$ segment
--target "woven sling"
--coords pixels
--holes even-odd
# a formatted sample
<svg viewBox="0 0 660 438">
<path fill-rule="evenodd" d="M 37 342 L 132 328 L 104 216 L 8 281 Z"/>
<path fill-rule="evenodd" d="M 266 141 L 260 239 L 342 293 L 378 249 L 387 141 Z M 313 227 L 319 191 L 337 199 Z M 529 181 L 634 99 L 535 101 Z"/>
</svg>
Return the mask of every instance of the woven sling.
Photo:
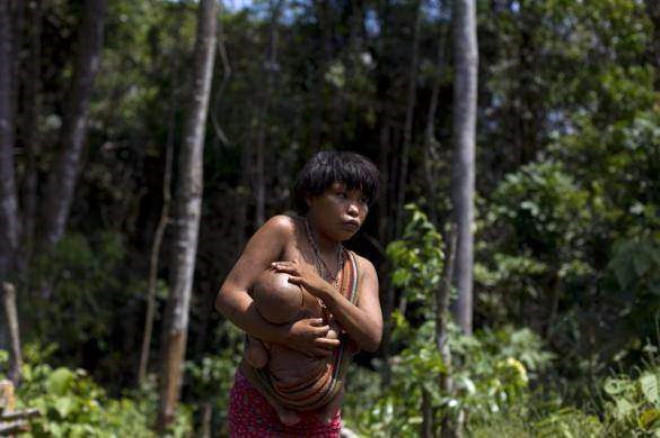
<svg viewBox="0 0 660 438">
<path fill-rule="evenodd" d="M 325 405 L 336 396 L 344 384 L 343 377 L 350 360 L 351 355 L 349 351 L 352 342 L 345 334 L 341 339 L 340 346 L 334 350 L 331 363 L 321 362 L 319 367 L 300 381 L 284 384 L 271 375 L 266 368 L 257 369 L 251 366 L 244 360 L 240 368 L 247 379 L 260 390 L 266 393 L 284 407 L 299 411 L 308 411 L 317 409 Z M 342 269 L 343 275 L 342 286 L 340 291 L 351 303 L 356 304 L 358 297 L 358 271 L 357 262 L 352 251 L 345 250 L 348 255 Z M 357 348 L 353 345 L 353 351 Z"/>
</svg>

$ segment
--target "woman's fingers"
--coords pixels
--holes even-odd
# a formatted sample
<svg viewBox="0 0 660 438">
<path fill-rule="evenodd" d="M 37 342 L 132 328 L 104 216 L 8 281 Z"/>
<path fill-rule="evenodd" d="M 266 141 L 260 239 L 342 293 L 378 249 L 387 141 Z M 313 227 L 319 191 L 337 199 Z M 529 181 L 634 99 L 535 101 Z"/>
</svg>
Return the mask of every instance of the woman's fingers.
<svg viewBox="0 0 660 438">
<path fill-rule="evenodd" d="M 337 339 L 325 338 L 318 338 L 317 337 L 316 342 L 317 345 L 327 349 L 333 349 L 339 346 L 341 342 Z"/>
<path fill-rule="evenodd" d="M 306 284 L 305 283 L 302 277 L 297 276 L 293 275 L 290 274 L 288 280 L 289 283 L 301 286 L 302 285 Z"/>
<path fill-rule="evenodd" d="M 281 273 L 285 273 L 298 276 L 299 275 L 299 271 L 297 267 L 289 264 L 281 264 L 286 262 L 276 262 L 271 264 L 271 267 L 276 271 Z"/>
</svg>

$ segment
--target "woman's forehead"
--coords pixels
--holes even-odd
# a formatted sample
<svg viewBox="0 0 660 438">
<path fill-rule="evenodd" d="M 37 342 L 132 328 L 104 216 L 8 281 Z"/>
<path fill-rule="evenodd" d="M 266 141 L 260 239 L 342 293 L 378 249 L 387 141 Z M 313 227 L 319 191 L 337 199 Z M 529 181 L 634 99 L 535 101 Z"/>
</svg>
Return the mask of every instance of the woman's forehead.
<svg viewBox="0 0 660 438">
<path fill-rule="evenodd" d="M 352 192 L 357 192 L 362 193 L 362 187 L 360 186 L 349 187 L 348 184 L 342 181 L 334 181 L 329 187 L 329 189 L 336 190 L 346 190 Z"/>
</svg>

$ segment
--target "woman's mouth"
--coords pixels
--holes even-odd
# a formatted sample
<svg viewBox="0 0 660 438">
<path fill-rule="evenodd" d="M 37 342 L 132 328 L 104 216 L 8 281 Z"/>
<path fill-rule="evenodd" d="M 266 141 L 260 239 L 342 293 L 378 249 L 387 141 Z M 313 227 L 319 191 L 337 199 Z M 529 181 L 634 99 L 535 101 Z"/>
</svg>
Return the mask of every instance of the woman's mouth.
<svg viewBox="0 0 660 438">
<path fill-rule="evenodd" d="M 344 228 L 348 229 L 352 231 L 356 231 L 360 228 L 360 224 L 358 221 L 354 220 L 347 220 L 342 222 Z"/>
</svg>

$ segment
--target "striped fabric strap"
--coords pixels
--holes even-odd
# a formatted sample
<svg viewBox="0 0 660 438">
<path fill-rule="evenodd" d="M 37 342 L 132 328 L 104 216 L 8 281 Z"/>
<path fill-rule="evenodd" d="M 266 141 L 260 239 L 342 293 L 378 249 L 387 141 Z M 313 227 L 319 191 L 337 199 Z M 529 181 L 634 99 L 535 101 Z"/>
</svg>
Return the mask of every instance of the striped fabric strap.
<svg viewBox="0 0 660 438">
<path fill-rule="evenodd" d="M 344 336 L 339 347 L 334 350 L 332 363 L 325 365 L 311 374 L 302 381 L 284 385 L 276 381 L 266 368 L 256 369 L 250 366 L 244 361 L 242 365 L 242 369 L 252 384 L 257 386 L 284 407 L 300 411 L 306 411 L 318 409 L 333 399 L 343 386 L 343 377 L 350 360 L 350 355 L 347 350 L 349 339 Z M 353 252 L 344 249 L 347 254 L 343 268 L 343 278 L 350 281 L 342 281 L 341 293 L 353 304 L 357 303 L 358 297 L 358 270 L 357 261 Z"/>
</svg>

